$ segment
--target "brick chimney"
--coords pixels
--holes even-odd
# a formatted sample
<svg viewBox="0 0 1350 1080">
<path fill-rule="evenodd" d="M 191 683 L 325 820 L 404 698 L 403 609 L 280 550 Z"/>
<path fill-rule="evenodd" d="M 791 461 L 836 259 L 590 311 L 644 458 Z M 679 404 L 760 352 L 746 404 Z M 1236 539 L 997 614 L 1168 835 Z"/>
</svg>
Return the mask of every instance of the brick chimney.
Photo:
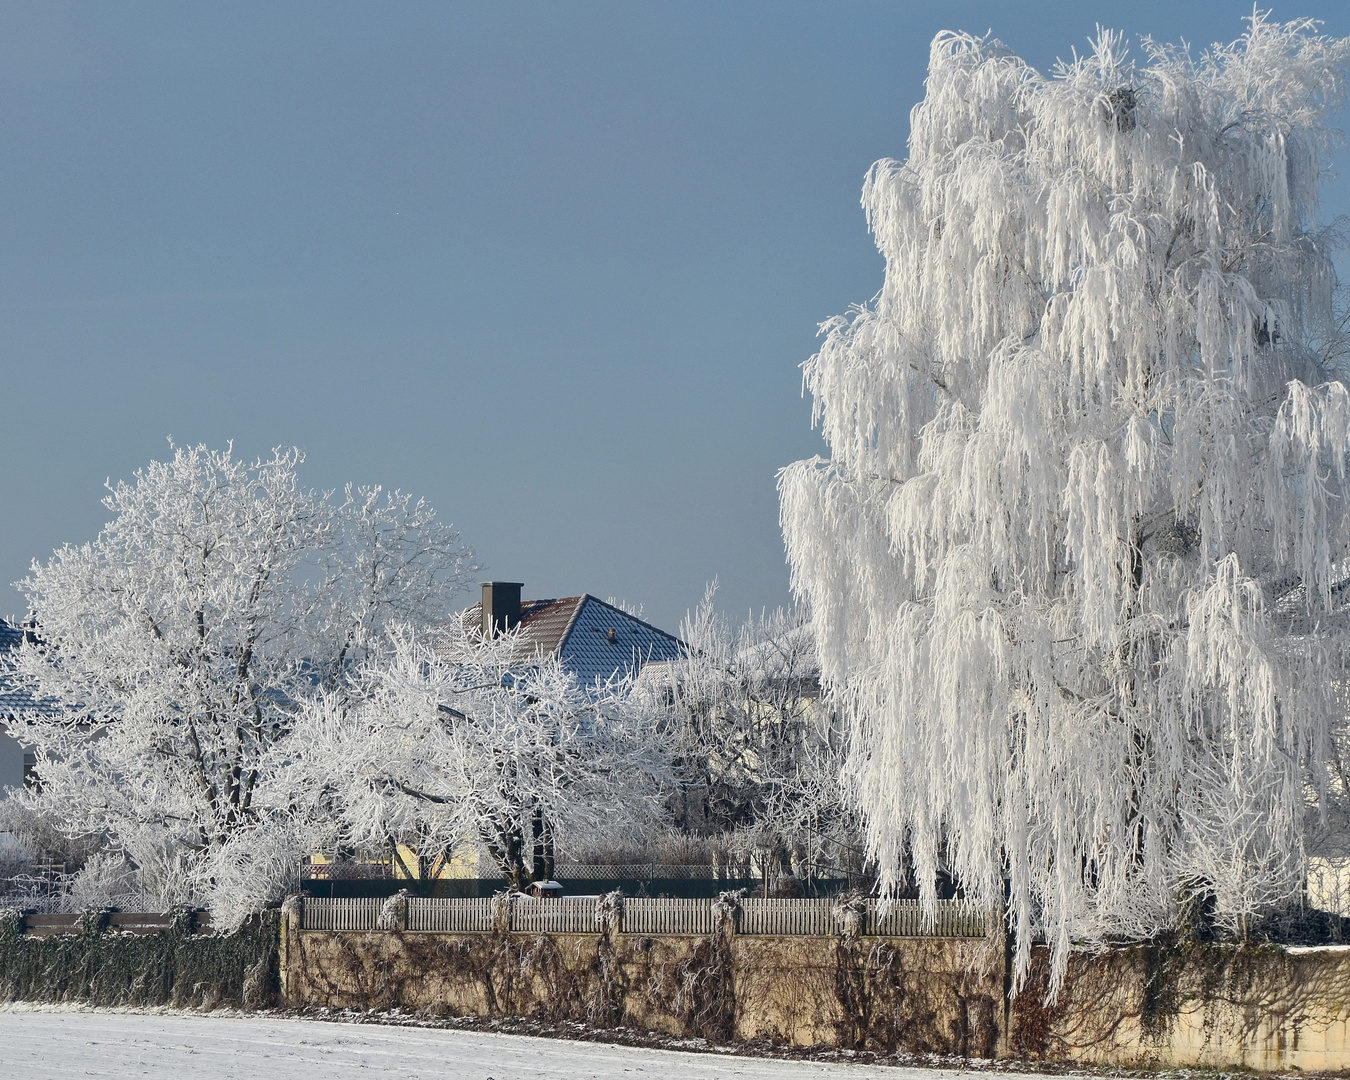
<svg viewBox="0 0 1350 1080">
<path fill-rule="evenodd" d="M 524 584 L 517 582 L 494 582 L 481 582 L 482 594 L 482 633 L 485 638 L 491 639 L 519 624 L 521 615 L 521 591 Z"/>
</svg>

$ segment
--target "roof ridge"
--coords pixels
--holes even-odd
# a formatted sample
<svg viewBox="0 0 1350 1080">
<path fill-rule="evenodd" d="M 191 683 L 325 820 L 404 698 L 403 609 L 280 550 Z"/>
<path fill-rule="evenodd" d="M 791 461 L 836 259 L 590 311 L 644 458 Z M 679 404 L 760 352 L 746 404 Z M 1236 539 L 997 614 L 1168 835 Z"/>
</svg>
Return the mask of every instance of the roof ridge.
<svg viewBox="0 0 1350 1080">
<path fill-rule="evenodd" d="M 570 638 L 579 618 L 581 612 L 584 608 L 588 600 L 595 599 L 586 592 L 576 598 L 578 601 L 560 638 L 556 650 L 556 655 L 560 657 Z"/>
<path fill-rule="evenodd" d="M 569 596 L 565 597 L 543 598 L 523 598 L 520 602 L 522 606 L 548 605 L 561 603 L 567 601 L 581 599 L 581 596 Z M 481 599 L 475 601 L 468 605 L 463 610 L 467 611 L 475 608 L 481 608 L 482 604 Z"/>
</svg>

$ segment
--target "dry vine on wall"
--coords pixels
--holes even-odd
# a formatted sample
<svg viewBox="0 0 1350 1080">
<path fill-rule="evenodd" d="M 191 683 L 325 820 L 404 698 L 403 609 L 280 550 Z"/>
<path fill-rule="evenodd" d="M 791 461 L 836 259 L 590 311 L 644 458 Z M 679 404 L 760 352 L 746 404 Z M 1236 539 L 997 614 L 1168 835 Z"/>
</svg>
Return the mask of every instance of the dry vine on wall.
<svg viewBox="0 0 1350 1080">
<path fill-rule="evenodd" d="M 963 953 L 949 955 L 951 942 L 868 943 L 849 936 L 830 939 L 743 938 L 736 934 L 734 921 L 726 921 L 706 937 L 619 935 L 606 925 L 598 935 L 494 933 L 451 935 L 389 931 L 372 934 L 312 932 L 294 935 L 299 981 L 292 1004 L 380 1010 L 398 1007 L 431 1013 L 530 1018 L 549 1023 L 581 1022 L 598 1028 L 626 1027 L 725 1044 L 746 1037 L 780 1042 L 827 1041 L 852 1048 L 989 1057 L 998 1048 L 1001 971 L 987 972 Z"/>
</svg>

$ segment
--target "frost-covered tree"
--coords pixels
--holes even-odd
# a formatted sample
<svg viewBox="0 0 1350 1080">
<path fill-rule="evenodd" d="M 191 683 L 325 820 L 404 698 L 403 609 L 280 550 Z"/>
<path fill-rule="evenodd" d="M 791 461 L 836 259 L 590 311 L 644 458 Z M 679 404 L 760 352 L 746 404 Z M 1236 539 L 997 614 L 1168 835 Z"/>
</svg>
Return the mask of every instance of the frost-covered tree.
<svg viewBox="0 0 1350 1080">
<path fill-rule="evenodd" d="M 1316 211 L 1350 46 L 1318 35 L 1313 22 L 1275 24 L 1256 12 L 1244 37 L 1199 57 L 1145 40 L 1145 63 L 1128 62 L 1119 37 L 1102 32 L 1090 53 L 1042 77 L 995 40 L 945 32 L 933 41 L 925 98 L 912 112 L 908 160 L 877 162 L 867 177 L 862 201 L 887 270 L 875 300 L 823 325 L 824 344 L 803 371 L 831 457 L 793 464 L 780 475 L 781 513 L 795 588 L 811 603 L 826 685 L 853 727 L 850 776 L 867 819 L 867 849 L 891 889 L 911 865 L 929 902 L 939 870 L 949 870 L 972 898 L 1008 905 L 1022 973 L 1038 926 L 1051 942 L 1058 974 L 1074 940 L 1150 933 L 1176 924 L 1184 902 L 1201 896 L 1231 928 L 1299 892 L 1306 780 L 1319 778 L 1334 703 L 1328 665 L 1345 643 L 1346 481 L 1350 395 L 1326 338 L 1332 270 Z"/>
<path fill-rule="evenodd" d="M 810 623 L 802 609 L 765 613 L 734 628 L 715 608 L 715 582 L 698 608 L 682 623 L 681 636 L 687 648 L 678 659 L 655 667 L 644 679 L 667 691 L 668 720 L 661 724 L 678 755 L 677 772 L 688 793 L 681 801 L 680 828 L 710 838 L 743 864 L 752 856 L 773 863 L 773 874 L 835 877 L 860 870 L 858 820 L 840 782 L 846 741 L 837 714 L 820 702 L 819 667 Z"/>
<path fill-rule="evenodd" d="M 482 850 L 514 889 L 552 877 L 558 843 L 623 843 L 658 827 L 667 766 L 663 741 L 652 737 L 650 718 L 626 679 L 585 689 L 553 656 L 522 664 L 518 633 L 505 633 L 490 641 L 455 619 L 435 643 L 406 629 L 392 634 L 392 656 L 367 661 L 349 694 L 326 694 L 306 705 L 278 754 L 290 763 L 278 773 L 267 798 L 290 805 L 292 814 L 330 829 L 329 850 L 382 851 L 401 861 L 400 846 L 414 850 L 419 865 L 402 868 L 411 876 L 426 877 L 450 855 Z"/>
<path fill-rule="evenodd" d="M 298 478 L 301 452 L 287 449 L 253 462 L 201 447 L 175 448 L 172 459 L 140 470 L 132 483 L 110 484 L 104 503 L 114 516 L 93 543 L 60 549 L 19 584 L 31 607 L 34 635 L 18 652 L 17 669 L 37 696 L 62 708 L 19 717 L 13 732 L 38 750 L 40 797 L 72 835 L 105 836 L 110 853 L 124 856 L 141 889 L 168 902 L 207 902 L 239 912 L 268 899 L 280 868 L 297 863 L 305 839 L 283 824 L 270 825 L 256 798 L 275 745 L 289 730 L 297 707 L 320 687 L 340 697 L 350 669 L 382 652 L 388 624 L 438 625 L 475 566 L 454 530 L 435 521 L 431 508 L 397 492 L 350 488 L 340 497 L 305 489 Z"/>
</svg>

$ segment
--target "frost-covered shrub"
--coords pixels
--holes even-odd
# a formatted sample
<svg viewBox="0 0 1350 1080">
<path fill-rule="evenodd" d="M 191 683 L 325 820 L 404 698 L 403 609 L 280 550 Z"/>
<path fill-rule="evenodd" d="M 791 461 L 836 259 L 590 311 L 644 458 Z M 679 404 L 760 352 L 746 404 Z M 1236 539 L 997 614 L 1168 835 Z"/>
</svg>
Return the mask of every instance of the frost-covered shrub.
<svg viewBox="0 0 1350 1080">
<path fill-rule="evenodd" d="M 33 867 L 32 861 L 27 850 L 10 833 L 0 832 L 0 902 L 20 888 L 23 880 L 31 875 Z"/>
<path fill-rule="evenodd" d="M 138 871 L 120 853 L 95 853 L 79 871 L 72 875 L 62 906 L 67 911 L 73 913 L 115 908 L 156 911 L 166 910 L 173 904 L 161 902 L 159 889 L 155 890 L 147 907 Z"/>
<path fill-rule="evenodd" d="M 12 789 L 0 801 L 0 903 L 37 910 L 67 910 L 67 887 L 72 875 L 77 875 L 98 852 L 103 842 L 102 836 L 71 836 L 61 828 L 62 819 L 54 807 L 24 789 Z"/>
<path fill-rule="evenodd" d="M 833 877 L 859 873 L 859 820 L 840 780 L 845 756 L 845 734 L 838 713 L 819 699 L 819 667 L 812 628 L 804 610 L 776 610 L 734 627 L 715 608 L 716 583 L 680 629 L 687 648 L 678 659 L 655 666 L 639 681 L 664 703 L 652 702 L 653 716 L 664 716 L 658 729 L 676 752 L 680 787 L 672 803 L 672 817 L 691 841 L 697 837 L 720 866 L 738 866 L 737 876 L 758 876 L 759 872 Z"/>
<path fill-rule="evenodd" d="M 59 864 L 68 872 L 74 873 L 102 846 L 104 839 L 100 832 L 73 835 L 63 828 L 64 819 L 56 805 L 29 789 L 8 789 L 4 797 L 0 799 L 0 833 L 12 837 L 12 844 L 22 849 L 29 861 L 34 864 Z"/>
</svg>

